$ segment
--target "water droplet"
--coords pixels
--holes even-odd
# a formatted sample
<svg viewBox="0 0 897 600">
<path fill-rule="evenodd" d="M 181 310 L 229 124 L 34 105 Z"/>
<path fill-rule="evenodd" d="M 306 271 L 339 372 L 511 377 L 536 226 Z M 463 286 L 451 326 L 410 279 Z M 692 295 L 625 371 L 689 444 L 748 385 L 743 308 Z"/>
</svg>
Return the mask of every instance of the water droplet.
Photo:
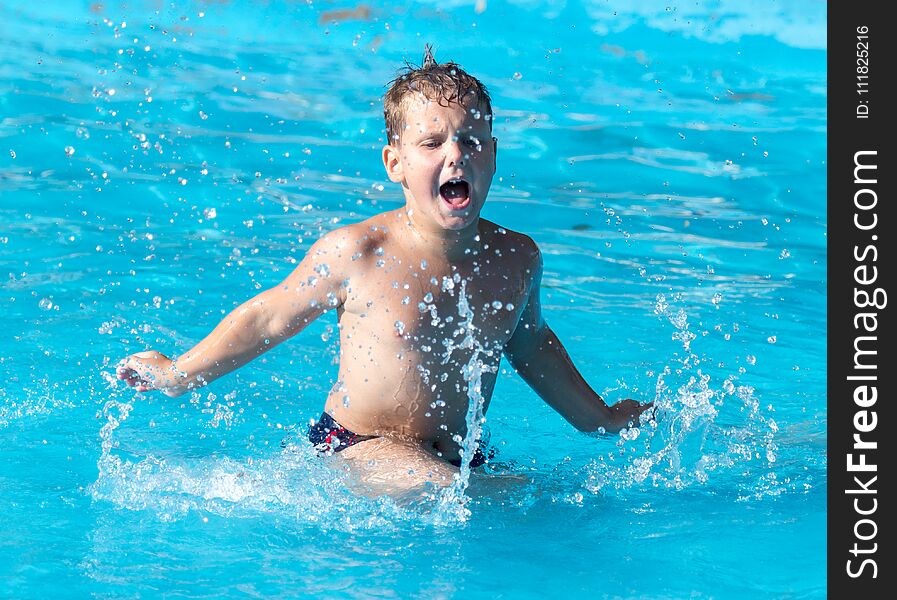
<svg viewBox="0 0 897 600">
<path fill-rule="evenodd" d="M 509 312 L 514 310 L 515 306 L 515 305 L 511 303 L 507 303 L 505 306 L 506 310 L 510 311 Z"/>
<path fill-rule="evenodd" d="M 53 305 L 52 301 L 47 298 L 42 298 L 39 303 L 39 307 L 44 310 L 49 310 L 53 309 Z"/>
<path fill-rule="evenodd" d="M 64 151 L 67 157 L 70 157 L 74 155 L 75 151 L 74 147 L 70 146 L 65 146 Z"/>
<path fill-rule="evenodd" d="M 503 307 L 503 303 L 497 300 L 496 300 L 491 303 L 491 304 L 494 309 L 498 310 L 502 308 Z"/>
<path fill-rule="evenodd" d="M 402 321 L 397 320 L 394 325 L 396 329 L 399 336 L 403 336 L 404 335 L 405 325 Z"/>
<path fill-rule="evenodd" d="M 752 355 L 747 355 L 746 357 L 746 361 L 751 365 L 755 365 L 756 363 L 756 356 Z"/>
<path fill-rule="evenodd" d="M 519 72 L 515 72 L 513 75 L 513 79 L 515 80 L 519 80 L 523 77 L 521 73 Z"/>
<path fill-rule="evenodd" d="M 209 220 L 217 218 L 217 210 L 213 207 L 208 207 L 203 210 L 203 216 Z"/>
<path fill-rule="evenodd" d="M 777 337 L 774 335 L 767 338 L 768 343 L 773 344 L 775 344 L 777 340 Z"/>
<path fill-rule="evenodd" d="M 433 295 L 431 292 L 427 292 L 424 297 L 424 302 L 428 303 L 432 303 L 434 298 L 433 299 Z"/>
<path fill-rule="evenodd" d="M 9 152 L 10 157 L 13 159 L 15 159 L 17 155 L 16 156 L 16 152 L 12 149 L 10 149 Z"/>
</svg>

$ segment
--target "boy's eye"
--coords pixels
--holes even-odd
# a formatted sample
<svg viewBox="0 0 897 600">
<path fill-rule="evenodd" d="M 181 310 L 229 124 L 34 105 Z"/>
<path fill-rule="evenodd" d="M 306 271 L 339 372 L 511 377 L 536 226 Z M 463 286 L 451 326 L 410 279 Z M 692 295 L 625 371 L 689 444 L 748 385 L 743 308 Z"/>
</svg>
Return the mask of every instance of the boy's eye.
<svg viewBox="0 0 897 600">
<path fill-rule="evenodd" d="M 438 141 L 432 140 L 428 140 L 423 143 L 423 146 L 431 149 L 436 148 L 440 145 Z"/>
</svg>

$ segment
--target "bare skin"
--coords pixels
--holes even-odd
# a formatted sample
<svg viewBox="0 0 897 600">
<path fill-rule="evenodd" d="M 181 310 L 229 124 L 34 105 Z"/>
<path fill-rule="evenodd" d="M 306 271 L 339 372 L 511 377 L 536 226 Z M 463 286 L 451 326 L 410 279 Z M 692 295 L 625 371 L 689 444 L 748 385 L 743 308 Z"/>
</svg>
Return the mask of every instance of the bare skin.
<svg viewBox="0 0 897 600">
<path fill-rule="evenodd" d="M 339 455 L 360 466 L 375 460 L 381 467 L 378 477 L 450 484 L 455 468 L 443 460 L 459 457 L 459 447 L 452 437 L 465 435 L 469 385 L 461 373 L 475 353 L 483 366 L 482 393 L 487 410 L 503 355 L 537 394 L 580 431 L 615 431 L 638 424 L 639 415 L 650 406 L 627 399 L 609 407 L 581 376 L 559 340 L 544 321 L 540 306 L 541 254 L 532 239 L 479 217 L 495 172 L 496 146 L 488 121 L 475 117 L 467 105 L 430 103 L 421 98 L 409 103 L 406 114 L 407 127 L 400 140 L 383 148 L 383 162 L 390 180 L 402 185 L 406 206 L 327 233 L 313 245 L 301 263 L 284 281 L 233 310 L 207 337 L 175 361 L 155 351 L 128 356 L 117 368 L 118 377 L 138 391 L 159 390 L 172 397 L 215 380 L 293 336 L 326 311 L 337 310 L 341 352 L 338 379 L 326 399 L 325 409 L 339 424 L 359 434 L 382 436 L 344 449 Z M 461 328 L 462 286 L 472 316 L 471 328 Z M 460 348 L 469 331 L 475 342 Z"/>
</svg>

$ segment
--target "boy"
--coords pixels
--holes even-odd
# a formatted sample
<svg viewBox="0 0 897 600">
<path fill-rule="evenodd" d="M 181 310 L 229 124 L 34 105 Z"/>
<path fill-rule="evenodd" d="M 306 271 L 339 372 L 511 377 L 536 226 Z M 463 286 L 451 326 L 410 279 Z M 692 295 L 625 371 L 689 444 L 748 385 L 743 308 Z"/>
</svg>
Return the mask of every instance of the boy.
<svg viewBox="0 0 897 600">
<path fill-rule="evenodd" d="M 155 351 L 130 355 L 117 368 L 118 377 L 140 392 L 156 389 L 173 397 L 210 382 L 239 367 L 297 333 L 328 309 L 337 309 L 341 350 L 338 380 L 327 397 L 323 415 L 308 433 L 319 449 L 340 453 L 351 463 L 379 469 L 378 477 L 403 478 L 415 473 L 420 480 L 448 484 L 461 461 L 459 441 L 467 434 L 468 388 L 478 383 L 485 413 L 493 391 L 502 354 L 539 396 L 580 431 L 616 431 L 639 424 L 639 415 L 651 405 L 627 399 L 609 407 L 579 374 L 557 337 L 543 320 L 540 307 L 541 255 L 532 239 L 479 217 L 496 169 L 497 138 L 492 137 L 492 102 L 483 84 L 453 63 L 436 64 L 428 47 L 422 67 L 408 67 L 391 85 L 383 101 L 388 141 L 381 154 L 389 180 L 402 185 L 406 206 L 327 233 L 313 245 L 298 267 L 281 283 L 236 308 L 203 340 L 175 361 Z M 469 465 L 474 468 L 489 459 L 479 447 Z M 471 377 L 470 366 L 475 366 L 480 378 Z"/>
</svg>

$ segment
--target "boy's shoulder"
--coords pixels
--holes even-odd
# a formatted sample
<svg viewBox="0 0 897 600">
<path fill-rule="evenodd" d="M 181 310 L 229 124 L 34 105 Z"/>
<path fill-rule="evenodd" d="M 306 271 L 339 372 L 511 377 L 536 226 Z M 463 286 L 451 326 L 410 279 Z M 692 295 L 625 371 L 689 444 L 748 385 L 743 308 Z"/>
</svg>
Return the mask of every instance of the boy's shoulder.
<svg viewBox="0 0 897 600">
<path fill-rule="evenodd" d="M 390 243 L 391 229 L 397 225 L 396 220 L 401 217 L 401 211 L 391 211 L 374 215 L 363 221 L 347 224 L 330 231 L 322 236 L 313 246 L 313 254 L 324 255 L 346 267 L 361 267 L 383 255 L 384 249 Z M 499 225 L 484 218 L 479 218 L 478 230 L 484 250 L 501 258 L 498 262 L 511 266 L 517 265 L 527 269 L 538 268 L 541 264 L 541 252 L 538 246 L 530 236 Z"/>
<path fill-rule="evenodd" d="M 527 235 L 497 224 L 486 219 L 480 218 L 480 234 L 484 237 L 484 241 L 497 248 L 516 254 L 530 261 L 541 261 L 541 252 L 535 241 Z"/>
<path fill-rule="evenodd" d="M 388 229 L 385 223 L 384 215 L 389 213 L 380 213 L 360 222 L 350 223 L 334 229 L 322 235 L 314 245 L 324 251 L 342 254 L 347 251 L 352 255 L 359 253 L 366 255 L 372 252 L 387 239 Z"/>
</svg>

